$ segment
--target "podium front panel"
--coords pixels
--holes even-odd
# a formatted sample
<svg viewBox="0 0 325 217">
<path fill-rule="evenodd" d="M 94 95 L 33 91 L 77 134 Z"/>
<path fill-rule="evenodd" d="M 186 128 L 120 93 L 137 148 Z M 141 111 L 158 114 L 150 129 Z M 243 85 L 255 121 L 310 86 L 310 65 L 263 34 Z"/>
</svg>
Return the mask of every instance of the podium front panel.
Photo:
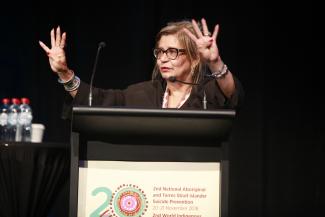
<svg viewBox="0 0 325 217">
<path fill-rule="evenodd" d="M 207 217 L 218 217 L 220 212 L 220 163 L 216 163 L 206 162 L 202 163 L 190 162 L 142 162 L 120 161 L 86 161 L 79 169 L 78 213 L 78 216 L 149 216 L 184 216 L 192 215 L 199 216 L 203 214 Z"/>
</svg>

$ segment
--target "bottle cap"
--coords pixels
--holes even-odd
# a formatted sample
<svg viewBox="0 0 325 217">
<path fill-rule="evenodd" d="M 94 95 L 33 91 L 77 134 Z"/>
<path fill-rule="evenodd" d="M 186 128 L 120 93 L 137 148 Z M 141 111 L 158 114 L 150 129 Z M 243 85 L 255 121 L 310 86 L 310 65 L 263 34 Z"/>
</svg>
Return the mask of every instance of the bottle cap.
<svg viewBox="0 0 325 217">
<path fill-rule="evenodd" d="M 30 104 L 30 100 L 28 98 L 24 97 L 25 98 L 21 98 L 22 105 L 23 104 Z"/>
<path fill-rule="evenodd" d="M 12 98 L 12 104 L 20 104 L 20 100 L 17 98 Z"/>
<path fill-rule="evenodd" d="M 10 100 L 7 98 L 3 98 L 2 101 L 3 104 L 9 104 Z"/>
</svg>

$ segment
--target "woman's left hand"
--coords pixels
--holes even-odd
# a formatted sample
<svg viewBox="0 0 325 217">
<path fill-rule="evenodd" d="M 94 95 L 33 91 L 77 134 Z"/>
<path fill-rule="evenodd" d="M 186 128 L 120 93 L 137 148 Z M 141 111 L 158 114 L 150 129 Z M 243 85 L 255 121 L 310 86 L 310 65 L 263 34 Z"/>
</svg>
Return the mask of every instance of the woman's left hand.
<svg viewBox="0 0 325 217">
<path fill-rule="evenodd" d="M 216 41 L 219 29 L 219 25 L 215 26 L 212 36 L 208 29 L 206 21 L 203 17 L 201 20 L 202 28 L 202 32 L 200 29 L 196 21 L 192 20 L 193 27 L 195 31 L 196 35 L 195 35 L 187 29 L 184 29 L 184 31 L 196 44 L 202 60 L 208 64 L 211 63 L 215 63 L 219 61 L 220 55 L 219 57 L 219 52 Z"/>
</svg>

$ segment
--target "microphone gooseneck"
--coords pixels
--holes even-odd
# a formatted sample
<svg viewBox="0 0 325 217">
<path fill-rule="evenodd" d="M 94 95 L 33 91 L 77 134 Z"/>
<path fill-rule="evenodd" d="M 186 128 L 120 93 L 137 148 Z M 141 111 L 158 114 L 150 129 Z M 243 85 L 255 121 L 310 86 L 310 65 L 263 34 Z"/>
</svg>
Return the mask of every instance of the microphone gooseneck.
<svg viewBox="0 0 325 217">
<path fill-rule="evenodd" d="M 205 110 L 207 109 L 207 102 L 205 89 L 203 93 L 203 98 L 202 103 L 204 111 Z"/>
<path fill-rule="evenodd" d="M 215 77 L 208 75 L 203 76 L 207 78 L 203 83 L 195 83 L 187 82 L 179 80 L 177 80 L 175 76 L 171 76 L 166 80 L 173 82 L 178 82 L 189 85 L 201 85 L 199 84 L 203 85 L 207 82 L 212 78 L 213 78 Z M 202 105 L 204 110 L 208 109 L 207 108 L 207 99 L 205 90 L 203 90 L 203 94 Z"/>
<path fill-rule="evenodd" d="M 98 47 L 96 56 L 94 64 L 92 73 L 90 82 L 89 93 L 89 105 L 91 108 L 92 104 L 92 91 L 93 81 L 97 66 L 98 59 L 100 51 L 100 50 L 106 46 L 106 43 L 104 42 L 100 42 L 98 45 Z"/>
<path fill-rule="evenodd" d="M 173 82 L 177 82 L 189 85 L 199 85 L 199 83 L 185 82 L 186 81 L 177 80 L 175 76 L 170 76 L 170 78 L 169 76 L 167 80 Z"/>
</svg>

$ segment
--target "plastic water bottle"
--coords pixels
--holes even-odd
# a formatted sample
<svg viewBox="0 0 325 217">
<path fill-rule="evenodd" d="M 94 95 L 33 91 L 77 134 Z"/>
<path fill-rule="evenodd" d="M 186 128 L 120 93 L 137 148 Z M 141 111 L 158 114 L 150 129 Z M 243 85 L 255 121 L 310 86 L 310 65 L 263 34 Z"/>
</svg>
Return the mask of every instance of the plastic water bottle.
<svg viewBox="0 0 325 217">
<path fill-rule="evenodd" d="M 31 128 L 33 116 L 32 115 L 32 110 L 30 104 L 30 100 L 27 98 L 21 98 L 20 112 L 18 116 L 18 125 L 19 131 L 21 134 L 20 139 L 21 137 L 21 141 L 30 142 L 31 140 Z"/>
<path fill-rule="evenodd" d="M 9 108 L 8 121 L 8 141 L 20 141 L 20 135 L 18 127 L 18 116 L 20 112 L 19 103 L 20 105 L 20 100 L 17 98 L 12 98 L 12 103 Z"/>
<path fill-rule="evenodd" d="M 0 110 L 0 140 L 5 141 L 9 140 L 8 139 L 8 120 L 9 108 L 9 104 L 10 100 L 7 98 L 3 98 L 2 100 L 2 104 Z"/>
</svg>

